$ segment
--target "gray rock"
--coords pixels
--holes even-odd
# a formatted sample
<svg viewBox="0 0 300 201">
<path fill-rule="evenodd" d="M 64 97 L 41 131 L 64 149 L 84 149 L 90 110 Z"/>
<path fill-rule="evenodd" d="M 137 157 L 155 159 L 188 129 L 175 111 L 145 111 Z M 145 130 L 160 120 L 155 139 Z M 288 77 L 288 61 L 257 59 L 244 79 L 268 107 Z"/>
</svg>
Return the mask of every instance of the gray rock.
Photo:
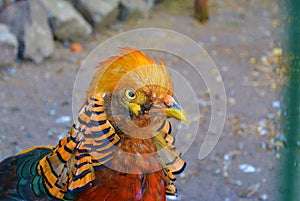
<svg viewBox="0 0 300 201">
<path fill-rule="evenodd" d="M 54 49 L 54 44 L 53 39 L 50 28 L 48 24 L 47 15 L 45 10 L 42 4 L 37 0 L 32 0 L 28 1 L 22 1 L 13 3 L 0 14 L 0 21 L 8 25 L 11 32 L 16 35 L 19 43 L 18 50 L 18 56 L 22 58 L 27 58 L 32 60 L 37 63 L 40 63 L 44 58 L 48 57 L 53 53 Z"/>
<path fill-rule="evenodd" d="M 97 31 L 99 31 L 104 27 L 110 24 L 117 19 L 117 17 L 119 13 L 119 0 L 100 0 L 102 1 L 96 0 L 73 0 L 73 3 L 76 8 L 94 28 Z"/>
<path fill-rule="evenodd" d="M 10 32 L 8 27 L 4 24 L 0 23 L 0 33 L 9 33 Z"/>
<path fill-rule="evenodd" d="M 153 8 L 154 4 L 154 0 L 120 0 L 120 12 L 119 19 L 123 21 L 129 18 L 130 17 L 148 17 L 149 15 L 149 11 Z"/>
<path fill-rule="evenodd" d="M 32 23 L 31 26 L 26 27 L 25 36 L 24 34 L 25 49 L 24 58 L 28 58 L 33 60 L 34 62 L 39 63 L 45 58 L 49 57 L 54 51 L 54 43 L 52 33 L 48 23 L 46 10 L 45 10 L 40 2 L 36 0 L 30 0 L 30 6 Z"/>
<path fill-rule="evenodd" d="M 3 24 L 0 24 L 0 66 L 4 66 L 9 64 L 13 62 L 17 56 L 18 46 L 17 38 L 11 33 L 9 31 L 7 26 Z"/>
<path fill-rule="evenodd" d="M 41 0 L 45 6 L 48 12 L 50 19 L 50 24 L 56 38 L 61 40 L 80 41 L 84 40 L 88 36 L 92 33 L 92 29 L 88 22 L 78 13 L 71 3 L 63 0 Z"/>
</svg>

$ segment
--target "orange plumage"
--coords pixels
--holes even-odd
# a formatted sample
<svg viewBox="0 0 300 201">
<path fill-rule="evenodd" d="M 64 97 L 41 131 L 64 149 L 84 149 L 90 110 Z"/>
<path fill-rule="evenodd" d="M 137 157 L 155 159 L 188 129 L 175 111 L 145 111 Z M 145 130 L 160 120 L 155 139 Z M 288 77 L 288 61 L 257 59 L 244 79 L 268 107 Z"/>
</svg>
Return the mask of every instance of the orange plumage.
<svg viewBox="0 0 300 201">
<path fill-rule="evenodd" d="M 64 200 L 103 200 L 107 201 L 140 200 L 154 201 L 161 200 L 166 200 L 166 194 L 176 195 L 176 189 L 173 183 L 175 179 L 174 174 L 180 173 L 184 168 L 185 162 L 180 158 L 180 154 L 174 146 L 174 138 L 171 134 L 171 126 L 167 118 L 174 118 L 187 122 L 186 114 L 176 102 L 173 97 L 173 83 L 170 74 L 163 63 L 158 64 L 140 51 L 129 48 L 121 48 L 122 55 L 113 57 L 101 63 L 87 91 L 86 101 L 80 110 L 79 114 L 67 136 L 61 140 L 56 147 L 37 147 L 26 150 L 18 155 L 4 160 L 0 165 L 0 182 L 6 175 L 13 175 L 8 188 L 0 184 L 0 199 L 7 199 L 22 200 L 26 199 L 41 200 L 53 199 Z"/>
</svg>

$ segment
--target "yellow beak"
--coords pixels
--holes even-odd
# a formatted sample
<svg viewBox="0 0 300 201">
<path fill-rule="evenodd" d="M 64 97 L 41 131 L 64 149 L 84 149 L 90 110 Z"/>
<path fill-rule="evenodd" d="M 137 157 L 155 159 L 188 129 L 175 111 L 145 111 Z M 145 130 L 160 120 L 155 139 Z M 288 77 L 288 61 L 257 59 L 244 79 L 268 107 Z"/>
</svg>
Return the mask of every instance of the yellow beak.
<svg viewBox="0 0 300 201">
<path fill-rule="evenodd" d="M 186 124 L 188 124 L 188 120 L 186 112 L 178 105 L 176 103 L 172 106 L 174 107 L 166 108 L 165 107 L 165 111 L 167 115 L 167 117 L 172 118 L 174 118 L 184 122 Z"/>
<path fill-rule="evenodd" d="M 188 120 L 186 112 L 174 101 L 173 102 L 171 107 L 163 108 L 158 109 L 160 108 L 159 107 L 155 109 L 151 109 L 152 111 L 157 110 L 161 110 L 160 111 L 165 113 L 166 114 L 168 118 L 174 118 L 184 122 L 186 124 L 188 124 Z M 140 111 L 141 111 L 141 107 L 139 104 L 133 103 L 129 103 L 128 105 L 130 109 L 135 116 L 138 116 Z"/>
</svg>

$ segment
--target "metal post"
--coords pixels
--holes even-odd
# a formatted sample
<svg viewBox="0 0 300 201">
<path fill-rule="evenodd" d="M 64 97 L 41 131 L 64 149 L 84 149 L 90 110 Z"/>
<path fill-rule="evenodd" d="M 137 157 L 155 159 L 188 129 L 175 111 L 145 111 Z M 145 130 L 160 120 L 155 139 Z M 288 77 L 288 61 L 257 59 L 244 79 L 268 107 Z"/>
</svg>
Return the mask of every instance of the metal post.
<svg viewBox="0 0 300 201">
<path fill-rule="evenodd" d="M 287 59 L 286 65 L 287 75 L 287 84 L 285 87 L 283 95 L 282 117 L 283 129 L 286 139 L 286 145 L 282 150 L 281 158 L 280 181 L 281 200 L 286 201 L 300 201 L 300 111 L 300 40 L 300 0 L 286 0 L 285 3 L 286 9 L 288 16 L 286 20 L 284 41 L 286 46 L 286 50 L 285 54 Z"/>
<path fill-rule="evenodd" d="M 206 22 L 209 18 L 208 10 L 208 6 L 207 1 L 209 0 L 194 0 L 194 7 L 195 11 L 194 11 L 195 13 L 194 14 L 195 18 L 201 22 Z"/>
</svg>

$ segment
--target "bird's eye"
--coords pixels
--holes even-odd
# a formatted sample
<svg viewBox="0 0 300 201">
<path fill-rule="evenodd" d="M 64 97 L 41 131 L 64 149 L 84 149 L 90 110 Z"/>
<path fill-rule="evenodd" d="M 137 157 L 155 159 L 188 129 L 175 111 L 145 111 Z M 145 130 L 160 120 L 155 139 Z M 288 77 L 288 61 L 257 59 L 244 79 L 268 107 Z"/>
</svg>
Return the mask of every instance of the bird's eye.
<svg viewBox="0 0 300 201">
<path fill-rule="evenodd" d="M 125 91 L 125 94 L 127 98 L 131 100 L 135 99 L 136 95 L 134 90 L 129 89 Z"/>
</svg>

